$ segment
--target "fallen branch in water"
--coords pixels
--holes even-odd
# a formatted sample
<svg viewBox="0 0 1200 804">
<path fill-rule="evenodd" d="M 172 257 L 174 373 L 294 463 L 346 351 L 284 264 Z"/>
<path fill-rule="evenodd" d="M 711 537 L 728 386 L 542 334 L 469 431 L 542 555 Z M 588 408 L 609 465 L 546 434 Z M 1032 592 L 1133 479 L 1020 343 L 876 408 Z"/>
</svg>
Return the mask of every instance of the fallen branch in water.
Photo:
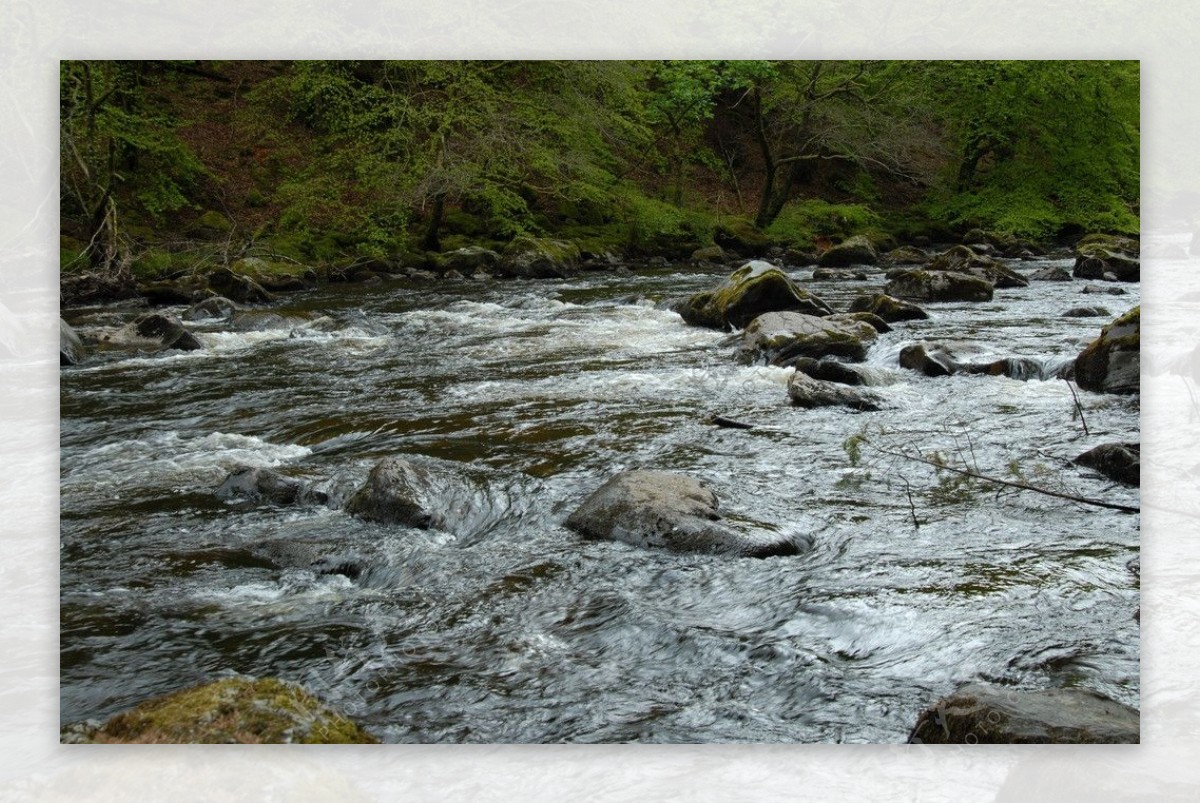
<svg viewBox="0 0 1200 804">
<path fill-rule="evenodd" d="M 1085 435 L 1090 435 L 1084 416 L 1083 409 L 1073 385 L 1069 379 L 1063 378 L 1067 384 L 1074 401 L 1075 409 L 1078 413 Z"/>
<path fill-rule="evenodd" d="M 754 429 L 755 425 L 731 419 L 718 415 L 713 415 L 710 420 L 711 424 L 721 427 L 737 429 Z"/>
<path fill-rule="evenodd" d="M 955 467 L 917 455 L 882 447 L 870 441 L 865 442 L 883 454 L 931 466 L 939 470 L 945 470 L 978 480 L 990 483 L 1041 494 L 1084 504 L 1130 513 L 1140 513 L 1140 507 L 1117 504 L 1051 490 L 1021 482 L 1011 481 L 993 477 L 974 471 Z"/>
</svg>

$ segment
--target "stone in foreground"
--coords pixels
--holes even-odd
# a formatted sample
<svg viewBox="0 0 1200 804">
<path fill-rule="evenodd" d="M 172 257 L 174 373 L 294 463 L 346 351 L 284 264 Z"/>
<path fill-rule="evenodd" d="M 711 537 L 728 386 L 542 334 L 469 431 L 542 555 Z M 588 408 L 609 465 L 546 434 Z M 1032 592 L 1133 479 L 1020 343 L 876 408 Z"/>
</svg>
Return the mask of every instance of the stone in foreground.
<svg viewBox="0 0 1200 804">
<path fill-rule="evenodd" d="M 971 684 L 963 687 L 921 714 L 909 738 L 909 742 L 950 744 L 959 743 L 1072 743 L 1103 744 L 1140 742 L 1140 716 L 1137 710 L 1084 688 L 1071 688 L 1024 691 L 987 684 Z"/>
<path fill-rule="evenodd" d="M 880 410 L 883 406 L 883 400 L 875 393 L 837 382 L 814 379 L 798 369 L 788 382 L 788 394 L 793 406 L 804 408 L 833 407 L 847 407 L 857 411 L 871 411 Z"/>
<path fill-rule="evenodd" d="M 625 542 L 640 547 L 659 548 L 681 553 L 723 554 L 754 557 L 797 554 L 799 550 L 794 541 L 781 537 L 772 538 L 736 532 L 721 524 L 716 495 L 696 479 L 682 474 L 658 471 L 634 470 L 615 475 L 592 494 L 566 520 L 566 526 L 588 537 Z"/>
<path fill-rule="evenodd" d="M 1094 469 L 1109 478 L 1127 485 L 1140 486 L 1140 443 L 1110 443 L 1100 445 L 1073 459 L 1074 464 Z"/>
<path fill-rule="evenodd" d="M 232 678 L 206 684 L 145 702 L 129 711 L 116 715 L 97 728 L 83 724 L 64 729 L 62 741 L 74 743 L 208 743 L 259 744 L 301 743 L 305 744 L 356 743 L 378 743 L 373 736 L 296 685 L 273 678 L 256 679 Z"/>
<path fill-rule="evenodd" d="M 740 348 L 741 354 L 750 360 L 761 359 L 776 365 L 798 356 L 818 358 L 835 357 L 861 363 L 866 357 L 869 346 L 877 337 L 877 330 L 868 323 L 854 320 L 835 320 L 793 312 L 772 312 L 757 317 L 744 331 Z"/>
</svg>

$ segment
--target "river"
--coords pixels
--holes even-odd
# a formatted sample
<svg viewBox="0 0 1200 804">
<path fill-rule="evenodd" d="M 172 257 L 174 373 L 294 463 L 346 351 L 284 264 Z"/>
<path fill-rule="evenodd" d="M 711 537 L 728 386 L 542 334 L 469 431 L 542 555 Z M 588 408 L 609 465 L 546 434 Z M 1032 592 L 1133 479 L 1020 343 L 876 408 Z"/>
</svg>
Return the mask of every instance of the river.
<svg viewBox="0 0 1200 804">
<path fill-rule="evenodd" d="M 1025 688 L 1082 685 L 1139 706 L 1139 580 L 1127 565 L 1139 555 L 1138 517 L 1026 492 L 1001 492 L 864 448 L 852 462 L 846 439 L 866 432 L 875 444 L 939 453 L 987 473 L 1135 506 L 1139 494 L 1065 462 L 1101 442 L 1139 440 L 1138 399 L 1080 392 L 1087 435 L 1066 382 L 979 376 L 929 378 L 898 368 L 899 350 L 915 340 L 953 340 L 973 358 L 1071 359 L 1110 320 L 1139 302 L 1139 285 L 1121 285 L 1128 295 L 1081 295 L 1081 280 L 997 291 L 993 302 L 926 304 L 931 320 L 896 324 L 872 346 L 867 362 L 889 406 L 878 412 L 792 408 L 785 393 L 789 370 L 740 364 L 728 334 L 691 327 L 653 302 L 717 285 L 730 269 L 658 268 L 560 281 L 332 286 L 283 298 L 265 328 L 242 332 L 216 322 L 193 327 L 205 349 L 152 355 L 104 352 L 61 373 L 61 721 L 102 718 L 152 697 L 228 673 L 277 676 L 303 684 L 388 742 L 900 742 L 921 710 L 962 682 L 981 678 Z M 582 499 L 615 472 L 632 467 L 684 471 L 712 485 L 730 522 L 754 521 L 812 543 L 803 554 L 763 559 L 681 555 L 583 539 L 560 524 Z M 213 492 L 237 465 L 272 467 L 343 494 L 387 454 L 455 461 L 486 477 L 486 522 L 468 535 L 369 524 L 325 506 L 256 506 L 221 501 Z M 260 546 L 283 540 L 361 558 L 367 568 L 354 578 L 265 560 Z M 883 279 L 811 281 L 812 270 L 795 269 L 791 276 L 838 309 Z M 65 312 L 83 334 L 130 319 L 136 310 L 97 306 Z M 1065 318 L 1067 308 L 1098 303 L 1110 317 Z M 752 431 L 713 427 L 714 413 L 754 424 Z M 1071 262 L 1010 262 L 1021 273 Z"/>
</svg>

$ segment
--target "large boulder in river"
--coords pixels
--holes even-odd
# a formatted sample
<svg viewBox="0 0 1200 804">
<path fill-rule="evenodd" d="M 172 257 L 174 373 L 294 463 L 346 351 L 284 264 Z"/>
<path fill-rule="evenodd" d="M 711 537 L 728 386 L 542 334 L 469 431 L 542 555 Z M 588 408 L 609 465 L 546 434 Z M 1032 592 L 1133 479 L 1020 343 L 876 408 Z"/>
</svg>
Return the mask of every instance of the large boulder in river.
<svg viewBox="0 0 1200 804">
<path fill-rule="evenodd" d="M 908 742 L 948 744 L 1027 744 L 1040 743 L 1127 744 L 1140 742 L 1140 714 L 1137 710 L 1082 687 L 1027 691 L 987 684 L 968 684 L 920 714 Z"/>
<path fill-rule="evenodd" d="M 734 531 L 722 524 L 716 495 L 699 481 L 686 475 L 670 472 L 635 470 L 616 474 L 589 496 L 566 520 L 566 526 L 590 538 L 621 541 L 641 547 L 660 548 L 682 553 L 726 554 L 755 557 L 796 554 L 800 551 L 794 541 L 783 537 Z"/>
<path fill-rule="evenodd" d="M 788 396 L 793 406 L 804 408 L 833 407 L 847 407 L 857 411 L 873 411 L 883 408 L 883 400 L 875 393 L 838 382 L 816 379 L 798 369 L 788 382 Z"/>
<path fill-rule="evenodd" d="M 1029 283 L 1026 278 L 989 256 L 978 253 L 968 246 L 960 245 L 951 248 L 935 256 L 925 268 L 929 271 L 949 271 L 974 276 L 990 283 L 997 288 L 1027 287 Z"/>
<path fill-rule="evenodd" d="M 955 301 L 980 302 L 993 300 L 994 286 L 990 282 L 970 275 L 949 271 L 936 271 L 912 270 L 898 273 L 884 288 L 885 293 L 890 296 L 921 301 Z"/>
<path fill-rule="evenodd" d="M 515 238 L 506 246 L 498 262 L 490 269 L 498 276 L 506 278 L 565 278 L 577 273 L 582 254 L 577 245 L 564 241 L 522 235 Z"/>
<path fill-rule="evenodd" d="M 378 743 L 377 739 L 297 685 L 277 679 L 237 677 L 219 680 L 146 701 L 131 710 L 115 715 L 102 725 L 76 724 L 63 728 L 63 743 L 249 744 L 323 744 Z"/>
<path fill-rule="evenodd" d="M 1075 360 L 1075 379 L 1080 388 L 1095 392 L 1125 394 L 1139 393 L 1140 387 L 1140 305 L 1122 315 L 1103 328 L 1099 337 L 1086 347 Z"/>
<path fill-rule="evenodd" d="M 1140 486 L 1140 443 L 1106 443 L 1098 446 L 1075 458 L 1071 463 L 1094 469 L 1109 478 L 1130 486 Z"/>
<path fill-rule="evenodd" d="M 86 350 L 80 338 L 73 328 L 60 318 L 60 366 L 66 366 L 77 365 L 86 355 Z"/>
<path fill-rule="evenodd" d="M 688 324 L 716 329 L 742 328 L 764 313 L 779 311 L 791 311 L 820 316 L 832 314 L 832 309 L 820 298 L 798 287 L 782 270 L 764 261 L 751 261 L 737 270 L 715 289 L 694 294 L 677 310 Z"/>
<path fill-rule="evenodd" d="M 1072 272 L 1074 277 L 1086 279 L 1105 279 L 1130 282 L 1140 281 L 1140 248 L 1138 242 L 1129 238 L 1097 234 L 1086 237 L 1077 243 L 1075 247 L 1076 260 Z"/>
<path fill-rule="evenodd" d="M 891 323 L 903 321 L 929 319 L 929 314 L 918 306 L 884 294 L 874 294 L 872 295 L 860 295 L 851 302 L 849 309 L 851 313 L 864 312 L 874 314 L 886 322 Z"/>
<path fill-rule="evenodd" d="M 850 320 L 837 321 L 796 312 L 772 312 L 756 317 L 743 332 L 740 350 L 743 356 L 751 360 L 762 360 L 777 365 L 791 358 L 802 356 L 817 358 L 836 357 L 851 361 L 861 361 L 865 359 L 869 346 L 877 337 L 877 331 L 868 323 Z"/>
<path fill-rule="evenodd" d="M 882 260 L 885 264 L 894 266 L 899 265 L 914 265 L 927 263 L 929 259 L 928 254 L 923 250 L 914 246 L 908 245 L 891 250 L 884 255 Z"/>
<path fill-rule="evenodd" d="M 444 253 L 441 257 L 441 265 L 444 272 L 455 271 L 465 276 L 470 276 L 479 271 L 490 271 L 500 262 L 500 256 L 497 252 L 478 246 L 468 246 Z"/>
<path fill-rule="evenodd" d="M 845 267 L 858 264 L 873 265 L 879 261 L 878 254 L 875 248 L 867 237 L 859 235 L 848 238 L 841 243 L 832 246 L 819 257 L 819 265 L 823 267 Z"/>
</svg>

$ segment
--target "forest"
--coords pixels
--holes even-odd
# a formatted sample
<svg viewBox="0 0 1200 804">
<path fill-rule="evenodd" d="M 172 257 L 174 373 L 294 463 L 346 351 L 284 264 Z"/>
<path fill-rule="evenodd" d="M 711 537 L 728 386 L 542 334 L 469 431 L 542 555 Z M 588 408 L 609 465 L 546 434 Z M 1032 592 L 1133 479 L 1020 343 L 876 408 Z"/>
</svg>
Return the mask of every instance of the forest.
<svg viewBox="0 0 1200 804">
<path fill-rule="evenodd" d="M 972 228 L 1034 244 L 1070 243 L 1089 232 L 1138 233 L 1139 64 L 1120 61 L 63 61 L 61 67 L 61 263 L 64 274 L 91 273 L 122 285 L 217 267 L 252 254 L 280 266 L 302 264 L 324 270 L 375 259 L 436 268 L 436 254 L 468 245 L 499 249 L 520 235 L 551 236 L 575 243 L 586 254 L 677 259 L 714 244 L 752 255 L 773 247 L 806 251 L 859 233 L 880 241 L 954 240 Z"/>
</svg>

